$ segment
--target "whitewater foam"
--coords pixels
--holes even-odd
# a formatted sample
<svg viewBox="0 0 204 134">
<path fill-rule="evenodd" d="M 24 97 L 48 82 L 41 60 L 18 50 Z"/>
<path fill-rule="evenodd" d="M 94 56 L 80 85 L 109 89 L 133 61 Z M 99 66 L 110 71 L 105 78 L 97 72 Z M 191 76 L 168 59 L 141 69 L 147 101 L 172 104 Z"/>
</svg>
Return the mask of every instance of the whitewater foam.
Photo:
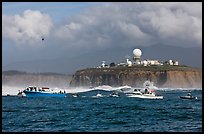
<svg viewBox="0 0 204 134">
<path fill-rule="evenodd" d="M 117 90 L 116 91 L 120 89 L 120 87 L 103 88 L 99 87 L 101 88 L 94 87 L 96 88 L 86 88 L 82 87 L 74 88 L 67 88 L 53 87 L 49 87 L 55 91 L 57 91 L 57 92 L 61 90 L 62 91 L 66 91 L 66 93 L 75 93 L 86 92 L 94 90 L 100 90 L 109 91 L 113 91 Z M 2 86 L 2 96 L 9 95 L 7 94 L 12 95 L 17 95 L 20 89 L 21 90 L 25 89 L 25 87 L 21 86 Z M 180 90 L 202 90 L 202 88 L 158 88 L 157 90 L 165 91 Z"/>
</svg>

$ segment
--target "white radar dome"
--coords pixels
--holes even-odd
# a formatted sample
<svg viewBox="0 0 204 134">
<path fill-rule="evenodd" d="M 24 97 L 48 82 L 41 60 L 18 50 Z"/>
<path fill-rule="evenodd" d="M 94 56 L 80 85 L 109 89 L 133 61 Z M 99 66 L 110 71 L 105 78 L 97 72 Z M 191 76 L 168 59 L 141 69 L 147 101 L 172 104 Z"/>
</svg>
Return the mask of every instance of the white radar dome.
<svg viewBox="0 0 204 134">
<path fill-rule="evenodd" d="M 133 53 L 136 58 L 140 58 L 142 54 L 142 51 L 139 49 L 135 49 L 134 48 Z"/>
</svg>

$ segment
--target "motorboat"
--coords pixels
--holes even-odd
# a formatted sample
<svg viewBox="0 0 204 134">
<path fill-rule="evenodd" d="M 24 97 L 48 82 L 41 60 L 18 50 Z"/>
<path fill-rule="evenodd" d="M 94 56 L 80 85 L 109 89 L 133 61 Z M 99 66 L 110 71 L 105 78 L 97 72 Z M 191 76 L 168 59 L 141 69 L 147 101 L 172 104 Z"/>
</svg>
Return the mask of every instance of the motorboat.
<svg viewBox="0 0 204 134">
<path fill-rule="evenodd" d="M 152 99 L 163 99 L 163 96 L 157 96 L 153 94 L 143 94 L 140 92 L 141 93 L 137 93 L 127 94 L 128 97 L 134 97 L 139 98 Z"/>
<path fill-rule="evenodd" d="M 191 95 L 191 93 L 189 93 L 185 96 L 180 96 L 181 99 L 197 99 L 197 97 Z"/>
<path fill-rule="evenodd" d="M 95 96 L 98 97 L 103 97 L 101 93 L 99 93 Z"/>
<path fill-rule="evenodd" d="M 55 91 L 54 91 L 51 89 L 47 87 L 43 87 L 29 86 L 30 87 L 26 87 L 23 91 L 23 93 L 24 93 L 26 97 L 66 97 L 67 95 L 67 94 L 64 90 L 64 92 L 60 90 L 59 92 Z"/>
<path fill-rule="evenodd" d="M 153 83 L 149 81 L 147 81 L 143 84 L 144 88 L 138 88 L 134 89 L 132 93 L 128 93 L 126 94 L 128 98 L 129 97 L 135 97 L 139 98 L 154 99 L 163 99 L 163 96 L 156 96 L 156 89 L 158 89 L 157 87 L 153 86 Z"/>
<path fill-rule="evenodd" d="M 110 97 L 117 97 L 121 96 L 117 93 L 113 92 L 114 93 L 110 94 Z"/>
<path fill-rule="evenodd" d="M 78 97 L 78 94 L 72 94 L 72 97 Z"/>
<path fill-rule="evenodd" d="M 96 98 L 105 97 L 99 92 L 94 96 L 92 96 L 92 98 Z"/>
</svg>

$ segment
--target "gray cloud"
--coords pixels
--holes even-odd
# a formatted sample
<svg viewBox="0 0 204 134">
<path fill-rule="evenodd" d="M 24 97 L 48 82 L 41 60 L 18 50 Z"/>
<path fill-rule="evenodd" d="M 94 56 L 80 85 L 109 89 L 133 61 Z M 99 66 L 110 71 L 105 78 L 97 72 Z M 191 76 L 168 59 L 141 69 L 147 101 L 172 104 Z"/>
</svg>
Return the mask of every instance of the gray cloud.
<svg viewBox="0 0 204 134">
<path fill-rule="evenodd" d="M 97 60 L 97 64 L 101 60 L 106 60 L 105 56 L 97 55 L 98 53 L 103 54 L 110 50 L 113 51 L 121 51 L 113 56 L 113 60 L 115 60 L 123 50 L 128 50 L 128 54 L 132 54 L 132 49 L 141 46 L 145 48 L 156 44 L 175 47 L 198 47 L 202 47 L 202 2 L 197 2 L 193 3 L 175 2 L 165 3 L 160 2 L 130 3 L 103 3 L 100 5 L 91 7 L 83 10 L 68 17 L 60 23 L 54 24 L 52 20 L 49 16 L 49 14 L 45 14 L 38 11 L 27 10 L 20 15 L 10 16 L 3 14 L 2 17 L 3 38 L 4 38 L 14 41 L 18 47 L 15 47 L 15 53 L 9 53 L 9 51 L 4 51 L 5 54 L 3 59 L 9 61 L 8 59 L 19 59 L 15 61 L 24 61 L 44 59 L 47 60 L 59 61 L 59 59 L 63 59 L 68 62 L 67 65 L 71 66 L 71 62 L 75 62 L 74 58 L 82 56 L 82 60 L 86 55 L 91 55 L 86 61 L 91 63 L 86 65 L 94 64 L 92 60 Z M 66 68 L 63 61 L 58 64 L 59 68 L 62 67 Z M 76 66 L 82 66 L 78 63 L 80 59 L 77 59 Z M 45 36 L 45 41 L 41 41 L 41 36 Z M 90 54 L 93 53 L 98 57 L 98 59 Z M 56 66 L 55 70 L 60 70 Z M 168 58 L 172 58 L 170 54 Z M 44 61 L 39 64 L 45 63 Z M 52 62 L 50 63 L 54 64 L 56 63 Z M 84 66 L 87 63 L 83 63 Z"/>
<path fill-rule="evenodd" d="M 200 1 L 196 3 L 172 2 L 168 3 L 156 2 L 152 3 L 107 3 L 100 6 L 92 7 L 81 12 L 74 16 L 69 17 L 65 23 L 59 26 L 55 25 L 51 36 L 53 40 L 57 40 L 58 44 L 69 44 L 70 47 L 81 47 L 81 46 L 90 48 L 93 47 L 107 47 L 112 46 L 115 44 L 122 46 L 135 46 L 139 45 L 143 46 L 147 46 L 158 43 L 185 47 L 194 46 L 201 46 L 202 42 L 202 9 Z M 49 37 L 50 32 L 53 25 L 52 21 L 49 16 L 38 11 L 27 10 L 21 15 L 9 16 L 3 15 L 3 36 L 11 39 L 19 43 L 31 43 L 36 41 L 42 36 Z"/>
<path fill-rule="evenodd" d="M 78 46 L 100 47 L 101 46 L 106 47 L 115 45 L 126 46 L 147 46 L 158 43 L 168 45 L 181 46 L 183 47 L 200 46 L 202 45 L 202 12 L 201 3 L 124 3 L 110 3 L 105 5 L 91 8 L 82 13 L 75 16 L 70 17 L 65 25 L 60 26 L 60 28 L 56 29 L 56 36 L 63 39 L 71 45 Z"/>
<path fill-rule="evenodd" d="M 4 37 L 12 40 L 16 42 L 17 45 L 26 44 L 33 45 L 31 46 L 36 46 L 37 42 L 39 42 L 42 37 L 47 36 L 49 35 L 50 31 L 53 26 L 52 20 L 51 19 L 48 15 L 44 14 L 43 14 L 39 11 L 25 10 L 22 15 L 8 16 L 3 14 L 2 17 L 2 23 L 3 31 L 2 29 L 3 37 Z"/>
</svg>

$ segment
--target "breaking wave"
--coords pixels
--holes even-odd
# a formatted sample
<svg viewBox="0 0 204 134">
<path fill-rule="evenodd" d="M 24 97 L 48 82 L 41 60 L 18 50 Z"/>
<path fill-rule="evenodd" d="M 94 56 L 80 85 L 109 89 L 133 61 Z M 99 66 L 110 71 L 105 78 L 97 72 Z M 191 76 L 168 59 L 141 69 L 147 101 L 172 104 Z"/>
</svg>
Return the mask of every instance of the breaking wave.
<svg viewBox="0 0 204 134">
<path fill-rule="evenodd" d="M 105 85 L 103 86 L 102 86 L 91 88 L 80 87 L 74 88 L 69 88 L 53 87 L 49 87 L 56 91 L 61 91 L 59 90 L 66 91 L 66 93 L 74 93 L 87 92 L 95 90 L 95 91 L 99 90 L 108 91 L 117 91 L 124 92 L 121 89 L 125 88 L 126 90 L 126 92 L 132 92 L 136 87 L 125 86 L 119 87 L 113 87 Z M 9 94 L 10 95 L 17 95 L 20 89 L 21 90 L 22 90 L 26 88 L 22 86 L 2 86 L 2 96 L 5 96 Z M 161 91 L 165 91 L 182 90 L 186 90 L 190 91 L 193 90 L 202 90 L 202 88 L 158 88 L 157 90 Z"/>
</svg>

